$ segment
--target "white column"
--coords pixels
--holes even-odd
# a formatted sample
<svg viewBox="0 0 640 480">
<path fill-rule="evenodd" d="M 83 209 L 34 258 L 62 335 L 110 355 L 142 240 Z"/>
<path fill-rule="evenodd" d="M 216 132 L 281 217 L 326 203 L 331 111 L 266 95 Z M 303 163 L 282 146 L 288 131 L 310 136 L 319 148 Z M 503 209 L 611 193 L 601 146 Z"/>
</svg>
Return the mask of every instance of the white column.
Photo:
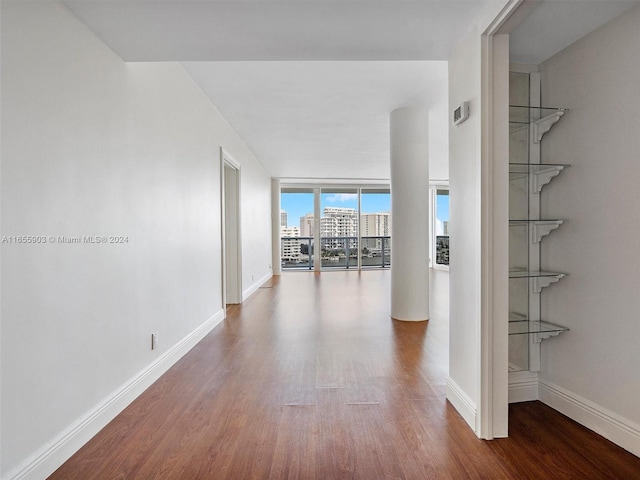
<svg viewBox="0 0 640 480">
<path fill-rule="evenodd" d="M 391 162 L 391 181 L 393 232 L 391 243 L 391 317 L 398 320 L 411 321 L 423 321 L 429 319 L 429 201 L 428 136 L 428 111 L 415 107 L 404 107 L 393 111 L 390 118 Z"/>
<path fill-rule="evenodd" d="M 279 179 L 271 178 L 271 200 L 272 222 L 272 273 L 275 275 L 281 275 L 281 238 L 280 219 L 281 205 L 280 200 L 281 196 Z"/>
</svg>

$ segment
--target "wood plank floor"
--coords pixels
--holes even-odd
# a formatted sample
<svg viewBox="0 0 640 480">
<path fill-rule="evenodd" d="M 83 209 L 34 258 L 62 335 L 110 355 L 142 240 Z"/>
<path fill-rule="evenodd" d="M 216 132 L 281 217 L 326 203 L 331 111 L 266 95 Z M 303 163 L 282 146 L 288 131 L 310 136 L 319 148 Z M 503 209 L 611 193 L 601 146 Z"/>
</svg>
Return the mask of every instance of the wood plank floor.
<svg viewBox="0 0 640 480">
<path fill-rule="evenodd" d="M 428 323 L 399 323 L 388 319 L 389 271 L 286 273 L 266 285 L 241 306 L 229 307 L 228 318 L 49 478 L 56 479 L 420 479 L 640 479 L 640 460 L 539 402 L 513 405 L 510 410 L 510 438 L 488 442 L 479 440 L 445 399 L 448 353 L 447 273 L 435 272 L 432 276 L 432 318 Z"/>
</svg>

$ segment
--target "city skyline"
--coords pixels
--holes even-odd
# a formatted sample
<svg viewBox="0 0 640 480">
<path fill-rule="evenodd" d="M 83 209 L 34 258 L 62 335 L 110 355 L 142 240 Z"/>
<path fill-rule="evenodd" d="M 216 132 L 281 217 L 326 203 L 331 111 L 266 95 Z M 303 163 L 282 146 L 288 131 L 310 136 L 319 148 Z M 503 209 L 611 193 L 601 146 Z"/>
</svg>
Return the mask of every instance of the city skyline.
<svg viewBox="0 0 640 480">
<path fill-rule="evenodd" d="M 288 226 L 299 226 L 299 219 L 309 213 L 314 214 L 314 206 L 313 193 L 281 193 L 281 209 L 287 212 Z M 369 213 L 390 213 L 391 209 L 390 198 L 390 194 L 371 194 L 363 193 L 362 198 L 362 214 Z M 357 209 L 357 194 L 331 193 L 323 193 L 321 196 L 321 213 L 325 207 L 350 208 Z"/>
<path fill-rule="evenodd" d="M 390 212 L 363 213 L 359 216 L 357 208 L 326 206 L 322 210 L 322 215 L 319 222 L 321 255 L 322 263 L 331 262 L 331 266 L 342 266 L 341 261 L 348 263 L 360 255 L 368 265 L 384 264 L 384 256 L 389 252 L 392 225 Z M 300 228 L 296 226 L 283 226 L 288 215 L 285 210 L 281 209 L 281 224 L 280 228 L 281 238 L 281 260 L 283 264 L 296 267 L 301 263 L 309 266 L 309 252 L 314 229 L 318 227 L 318 223 L 313 221 L 314 216 L 308 213 L 300 218 Z M 380 257 L 380 263 L 376 260 L 365 260 Z M 363 238 L 358 239 L 359 233 Z"/>
<path fill-rule="evenodd" d="M 308 213 L 314 214 L 314 197 L 313 193 L 281 193 L 281 209 L 287 212 L 287 218 L 288 222 L 295 222 L 291 225 L 286 225 L 300 227 L 299 220 Z M 362 210 L 361 215 L 375 213 L 391 213 L 391 194 L 371 194 L 363 193 L 362 198 Z M 353 208 L 357 209 L 357 194 L 340 194 L 326 193 L 321 195 L 321 213 L 325 207 Z M 444 222 L 449 222 L 449 195 L 436 195 L 436 202 L 437 220 Z"/>
</svg>

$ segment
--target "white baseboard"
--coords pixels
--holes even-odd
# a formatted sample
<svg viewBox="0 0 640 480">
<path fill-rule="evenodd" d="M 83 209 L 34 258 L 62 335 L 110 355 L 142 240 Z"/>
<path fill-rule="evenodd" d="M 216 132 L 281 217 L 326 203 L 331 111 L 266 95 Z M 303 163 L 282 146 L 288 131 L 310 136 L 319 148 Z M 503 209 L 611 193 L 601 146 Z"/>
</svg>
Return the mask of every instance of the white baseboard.
<svg viewBox="0 0 640 480">
<path fill-rule="evenodd" d="M 590 429 L 637 456 L 640 456 L 640 425 L 633 422 L 593 402 L 549 382 L 540 380 L 539 385 L 540 400 L 544 403 L 564 414 L 577 422 Z"/>
<path fill-rule="evenodd" d="M 50 441 L 44 445 L 7 474 L 6 480 L 40 480 L 49 476 L 134 400 L 199 342 L 203 337 L 225 319 L 225 310 L 220 310 L 199 327 L 176 344 L 112 393 L 85 415 L 81 417 Z"/>
<path fill-rule="evenodd" d="M 446 398 L 454 407 L 472 429 L 473 431 L 477 433 L 477 409 L 476 405 L 466 393 L 457 385 L 455 381 L 448 377 L 446 384 Z"/>
<path fill-rule="evenodd" d="M 246 300 L 254 293 L 260 288 L 260 286 L 270 279 L 273 275 L 272 272 L 268 272 L 268 273 L 248 288 L 242 293 L 242 299 L 243 303 Z"/>
<path fill-rule="evenodd" d="M 508 403 L 514 403 L 538 400 L 539 398 L 539 385 L 538 374 L 535 372 L 525 371 L 509 372 L 508 399 Z"/>
</svg>

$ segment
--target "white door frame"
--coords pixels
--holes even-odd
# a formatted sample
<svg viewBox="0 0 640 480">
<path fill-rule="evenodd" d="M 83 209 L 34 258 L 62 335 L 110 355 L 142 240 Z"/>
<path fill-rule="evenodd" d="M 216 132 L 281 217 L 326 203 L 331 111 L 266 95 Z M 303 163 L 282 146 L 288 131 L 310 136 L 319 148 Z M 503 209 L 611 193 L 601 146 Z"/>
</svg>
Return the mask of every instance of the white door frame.
<svg viewBox="0 0 640 480">
<path fill-rule="evenodd" d="M 506 0 L 504 5 L 482 34 L 481 83 L 482 126 L 481 137 L 481 301 L 480 350 L 480 394 L 478 403 L 477 434 L 480 438 L 489 439 L 508 436 L 508 199 L 508 165 L 509 147 L 508 142 L 509 34 L 538 4 L 540 0 Z"/>
<path fill-rule="evenodd" d="M 235 160 L 232 156 L 221 147 L 220 150 L 220 181 L 221 203 L 221 249 L 222 291 L 222 308 L 225 309 L 227 304 L 233 304 L 242 303 L 242 269 L 241 226 L 241 213 L 240 202 L 241 198 L 240 163 Z M 227 232 L 226 224 L 227 208 L 226 197 L 229 189 L 230 194 L 234 195 L 234 205 L 236 217 L 237 218 L 235 232 Z M 227 239 L 229 233 L 230 241 L 236 242 L 236 253 L 235 258 L 227 258 Z M 236 172 L 233 184 L 227 186 L 225 170 L 227 167 Z M 236 271 L 234 277 L 236 280 L 233 285 L 227 285 L 227 272 L 228 268 L 232 268 Z M 229 291 L 231 298 L 227 298 L 227 291 Z"/>
</svg>

